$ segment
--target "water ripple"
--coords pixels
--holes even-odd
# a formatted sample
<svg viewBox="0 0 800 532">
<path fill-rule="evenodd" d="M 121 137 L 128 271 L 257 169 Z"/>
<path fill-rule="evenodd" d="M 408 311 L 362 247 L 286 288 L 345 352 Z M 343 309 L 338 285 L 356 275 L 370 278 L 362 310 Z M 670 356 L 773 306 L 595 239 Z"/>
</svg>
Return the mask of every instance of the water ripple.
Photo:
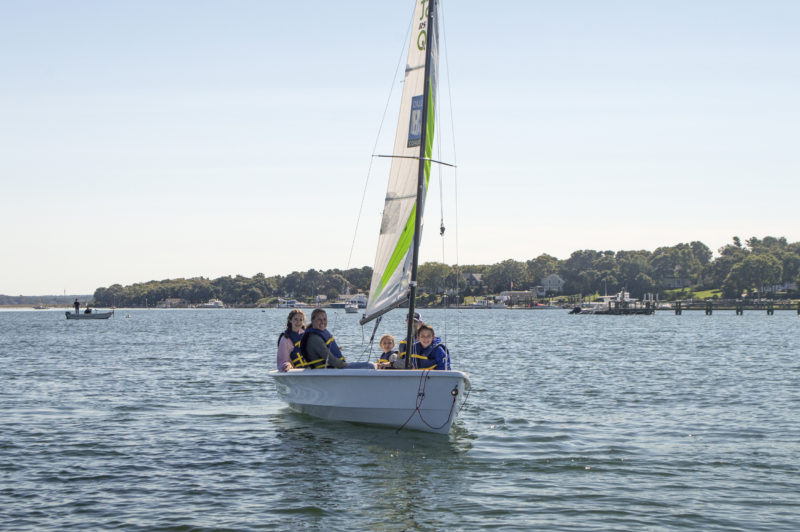
<svg viewBox="0 0 800 532">
<path fill-rule="evenodd" d="M 425 318 L 447 333 L 457 367 L 471 373 L 472 390 L 462 414 L 446 437 L 314 420 L 284 408 L 266 374 L 274 363 L 274 341 L 285 320 L 284 311 L 129 311 L 132 317 L 100 323 L 68 322 L 58 313 L 0 312 L 0 523 L 8 530 L 258 530 L 306 528 L 330 530 L 524 529 L 571 530 L 796 530 L 800 508 L 800 351 L 797 341 L 800 317 L 783 311 L 771 317 L 718 312 L 709 318 L 699 313 L 645 317 L 571 316 L 559 311 L 425 312 Z M 349 353 L 365 352 L 356 321 L 334 311 L 335 333 Z M 402 330 L 402 316 L 388 315 L 382 333 Z"/>
</svg>

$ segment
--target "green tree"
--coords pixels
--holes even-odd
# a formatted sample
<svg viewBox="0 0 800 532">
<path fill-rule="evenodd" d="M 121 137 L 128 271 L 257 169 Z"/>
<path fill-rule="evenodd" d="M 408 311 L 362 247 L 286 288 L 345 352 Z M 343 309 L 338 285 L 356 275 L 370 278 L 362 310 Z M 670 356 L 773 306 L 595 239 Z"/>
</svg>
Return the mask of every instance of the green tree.
<svg viewBox="0 0 800 532">
<path fill-rule="evenodd" d="M 557 258 L 547 254 L 542 254 L 535 258 L 526 262 L 527 276 L 529 285 L 541 284 L 542 279 L 551 274 L 559 272 L 560 262 Z"/>
<path fill-rule="evenodd" d="M 594 250 L 580 250 L 572 253 L 568 259 L 562 265 L 559 274 L 565 281 L 564 291 L 568 293 L 593 293 L 597 290 L 597 286 L 593 283 L 600 277 L 596 271 L 592 274 L 586 273 L 590 270 L 593 270 L 594 261 L 602 257 L 603 254 Z"/>
<path fill-rule="evenodd" d="M 512 259 L 508 259 L 497 264 L 490 266 L 488 270 L 484 275 L 484 280 L 492 293 L 498 293 L 506 290 L 510 290 L 513 282 L 515 288 L 523 288 L 526 275 L 526 264 Z"/>
<path fill-rule="evenodd" d="M 764 254 L 760 255 L 751 254 L 732 267 L 722 286 L 722 290 L 726 297 L 738 297 L 744 289 L 750 292 L 754 289 L 761 292 L 765 286 L 779 283 L 782 276 L 782 266 L 779 260 L 771 255 Z"/>
<path fill-rule="evenodd" d="M 445 292 L 447 288 L 447 281 L 452 272 L 452 268 L 445 264 L 437 262 L 426 262 L 418 267 L 417 279 L 420 290 L 432 294 L 440 294 Z"/>
<path fill-rule="evenodd" d="M 642 250 L 636 251 L 621 251 L 616 254 L 616 276 L 633 297 L 642 297 L 643 293 L 652 289 L 652 287 L 644 288 L 640 282 L 643 277 L 652 280 L 652 268 L 650 264 L 651 252 Z M 609 290 L 614 291 L 620 290 L 623 286 L 612 286 L 608 285 Z"/>
<path fill-rule="evenodd" d="M 698 241 L 692 241 L 690 245 L 691 250 L 696 260 L 701 266 L 701 267 L 705 267 L 710 261 L 713 255 L 712 251 L 704 244 Z"/>
<path fill-rule="evenodd" d="M 742 261 L 750 252 L 742 247 L 740 243 L 737 246 L 738 237 L 733 237 L 734 244 L 729 244 L 719 249 L 718 251 L 720 255 L 715 260 L 708 264 L 703 273 L 704 283 L 706 287 L 710 288 L 717 287 L 722 287 L 731 271 L 734 266 Z M 729 282 L 728 285 L 729 289 L 736 290 L 736 285 Z M 725 297 L 735 297 L 727 295 Z"/>
</svg>

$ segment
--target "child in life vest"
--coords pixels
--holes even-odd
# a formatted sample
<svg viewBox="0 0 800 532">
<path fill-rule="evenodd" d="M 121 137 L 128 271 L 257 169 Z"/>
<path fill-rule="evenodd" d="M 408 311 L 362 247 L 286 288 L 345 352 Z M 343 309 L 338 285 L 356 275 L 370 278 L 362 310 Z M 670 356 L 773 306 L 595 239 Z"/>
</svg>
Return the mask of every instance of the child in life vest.
<svg viewBox="0 0 800 532">
<path fill-rule="evenodd" d="M 379 344 L 383 352 L 378 360 L 378 369 L 387 369 L 395 367 L 398 359 L 398 352 L 395 348 L 395 340 L 393 336 L 389 334 L 385 334 L 380 339 Z"/>
</svg>

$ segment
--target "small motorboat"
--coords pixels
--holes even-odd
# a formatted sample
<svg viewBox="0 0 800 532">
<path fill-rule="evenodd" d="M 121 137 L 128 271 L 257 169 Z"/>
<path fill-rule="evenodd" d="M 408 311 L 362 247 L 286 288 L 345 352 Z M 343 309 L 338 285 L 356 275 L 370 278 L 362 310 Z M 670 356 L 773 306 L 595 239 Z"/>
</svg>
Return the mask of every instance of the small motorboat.
<svg viewBox="0 0 800 532">
<path fill-rule="evenodd" d="M 90 313 L 74 313 L 71 311 L 66 311 L 65 314 L 67 320 L 75 320 L 108 319 L 114 314 L 114 310 L 106 312 L 101 312 L 93 311 Z"/>
</svg>

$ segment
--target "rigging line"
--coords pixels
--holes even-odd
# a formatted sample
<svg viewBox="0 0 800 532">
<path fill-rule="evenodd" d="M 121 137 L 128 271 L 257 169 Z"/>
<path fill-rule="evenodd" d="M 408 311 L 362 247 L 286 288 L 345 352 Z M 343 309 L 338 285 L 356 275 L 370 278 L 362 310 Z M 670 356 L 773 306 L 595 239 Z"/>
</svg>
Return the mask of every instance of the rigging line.
<svg viewBox="0 0 800 532">
<path fill-rule="evenodd" d="M 389 92 L 373 146 L 372 153 L 376 151 L 393 93 L 400 66 L 403 62 L 403 57 L 406 51 L 407 45 L 411 35 L 411 30 L 413 23 L 414 16 L 413 9 L 406 32 L 401 51 L 395 70 Z M 362 216 L 364 203 L 368 187 L 373 161 L 371 157 L 368 169 L 358 214 L 354 231 L 353 239 L 348 257 L 346 269 L 349 269 L 351 262 L 354 249 L 361 216 Z"/>
<path fill-rule="evenodd" d="M 461 276 L 460 271 L 459 243 L 458 186 L 457 156 L 452 93 L 449 66 L 448 49 L 447 45 L 444 6 L 446 2 L 440 1 L 439 5 L 441 32 L 442 30 L 442 37 L 441 41 L 443 45 L 445 73 L 447 79 L 448 101 L 450 112 L 450 120 L 453 155 L 454 177 L 454 189 L 455 203 L 454 207 L 455 233 L 454 239 L 456 264 L 455 262 L 456 278 L 455 300 L 458 305 L 459 285 Z M 456 312 L 456 338 L 460 330 L 460 314 Z"/>
<path fill-rule="evenodd" d="M 368 347 L 368 355 L 367 362 L 371 358 L 374 341 L 378 328 L 383 316 L 379 316 L 375 321 L 374 328 L 369 340 Z M 362 345 L 363 343 L 363 325 L 362 327 Z"/>
<path fill-rule="evenodd" d="M 443 175 L 443 170 L 440 165 L 437 169 L 438 173 L 439 187 L 440 211 L 440 236 L 442 260 L 442 265 L 447 266 L 445 240 L 444 208 Z M 444 309 L 443 316 L 443 337 L 445 342 L 447 342 L 448 334 L 448 321 L 449 315 L 447 303 L 447 276 L 443 268 L 443 277 L 439 283 L 442 288 L 442 301 Z M 440 130 L 440 134 L 436 137 L 438 154 L 440 158 L 443 156 L 441 126 L 439 126 Z M 437 105 L 434 111 L 436 115 L 436 123 L 440 125 L 442 113 L 441 105 Z M 449 364 L 449 352 L 447 356 Z"/>
</svg>

